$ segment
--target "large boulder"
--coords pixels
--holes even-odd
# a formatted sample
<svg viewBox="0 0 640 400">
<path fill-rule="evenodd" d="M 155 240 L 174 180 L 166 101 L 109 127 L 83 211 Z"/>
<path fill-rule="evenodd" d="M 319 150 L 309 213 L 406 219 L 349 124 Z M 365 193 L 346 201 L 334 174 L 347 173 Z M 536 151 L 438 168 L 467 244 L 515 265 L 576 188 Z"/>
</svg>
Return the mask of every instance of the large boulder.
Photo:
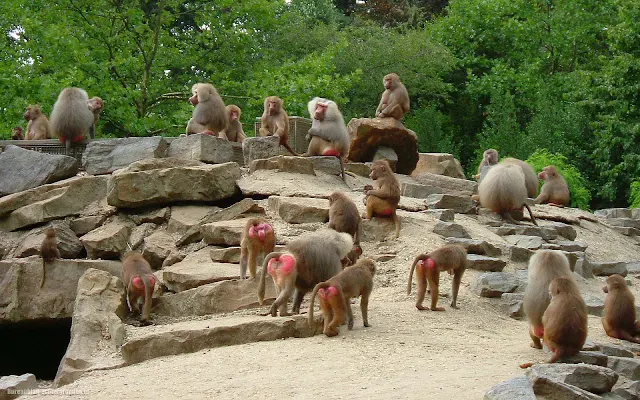
<svg viewBox="0 0 640 400">
<path fill-rule="evenodd" d="M 83 166 L 88 173 L 93 175 L 108 174 L 114 171 L 128 166 L 133 163 L 144 159 L 153 158 L 162 158 L 167 157 L 167 152 L 169 145 L 163 137 L 157 136 L 152 137 L 134 137 L 114 139 L 97 140 L 93 140 L 89 142 L 83 154 L 82 161 Z"/>
<path fill-rule="evenodd" d="M 425 172 L 415 173 L 411 176 L 415 181 L 421 184 L 437 187 L 441 189 L 443 193 L 457 195 L 468 196 L 477 193 L 477 183 L 473 181 L 469 180 L 456 178 Z"/>
<path fill-rule="evenodd" d="M 157 204 L 166 204 L 181 201 L 205 201 L 209 202 L 223 199 L 233 196 L 237 191 L 236 180 L 240 178 L 241 173 L 239 165 L 233 162 L 224 164 L 174 167 L 154 169 L 137 170 L 135 163 L 129 168 L 118 171 L 111 176 L 108 182 L 107 195 L 108 204 L 118 207 L 127 207 L 134 208 Z"/>
<path fill-rule="evenodd" d="M 396 172 L 409 175 L 415 168 L 418 161 L 418 147 L 416 134 L 408 129 L 399 121 L 393 118 L 362 118 L 360 119 L 352 119 L 348 124 L 347 128 L 351 138 L 351 144 L 349 152 L 349 160 L 359 162 L 363 162 L 372 161 L 375 154 L 380 146 L 388 147 L 393 149 L 397 155 L 398 159 L 396 166 Z"/>
<path fill-rule="evenodd" d="M 0 196 L 4 196 L 10 194 L 19 192 L 71 177 L 77 174 L 79 167 L 79 163 L 75 158 L 62 155 L 54 155 L 21 148 L 17 146 L 7 145 L 0 154 Z"/>
<path fill-rule="evenodd" d="M 162 280 L 169 290 L 173 292 L 180 292 L 207 284 L 224 280 L 239 278 L 239 273 L 240 269 L 239 264 L 212 262 L 210 254 L 211 248 L 204 248 L 196 252 L 189 254 L 181 261 L 162 269 Z"/>
<path fill-rule="evenodd" d="M 243 141 L 242 146 L 244 160 L 244 164 L 248 166 L 255 160 L 262 159 L 267 159 L 281 154 L 279 142 L 279 138 L 271 136 L 269 137 L 257 137 L 247 138 Z"/>
<path fill-rule="evenodd" d="M 80 240 L 86 249 L 88 258 L 93 259 L 103 258 L 106 259 L 118 259 L 126 251 L 128 239 L 131 232 L 132 226 L 122 221 L 116 220 L 99 227 L 82 236 Z"/>
<path fill-rule="evenodd" d="M 206 134 L 195 134 L 176 138 L 172 140 L 168 152 L 168 156 L 171 157 L 201 161 L 207 163 L 213 163 L 218 164 L 231 162 L 233 158 L 233 150 L 231 144 L 228 140 L 222 139 Z"/>
<path fill-rule="evenodd" d="M 268 202 L 269 209 L 274 213 L 278 215 L 285 221 L 292 224 L 316 222 L 327 222 L 329 218 L 329 201 L 325 199 L 270 196 Z"/>
<path fill-rule="evenodd" d="M 412 172 L 411 176 L 421 173 L 430 173 L 447 176 L 455 178 L 466 179 L 460 163 L 453 155 L 446 153 L 419 153 L 419 158 L 415 170 Z"/>
</svg>

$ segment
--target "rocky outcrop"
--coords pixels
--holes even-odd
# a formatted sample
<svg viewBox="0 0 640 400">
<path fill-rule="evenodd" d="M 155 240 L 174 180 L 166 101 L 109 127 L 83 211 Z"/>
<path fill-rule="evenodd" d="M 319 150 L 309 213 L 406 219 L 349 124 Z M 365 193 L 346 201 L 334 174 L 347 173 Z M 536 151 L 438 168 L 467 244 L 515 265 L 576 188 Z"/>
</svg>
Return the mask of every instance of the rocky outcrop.
<svg viewBox="0 0 640 400">
<path fill-rule="evenodd" d="M 233 151 L 230 141 L 205 134 L 191 134 L 193 135 L 184 136 L 173 139 L 168 150 L 168 157 L 180 158 L 199 161 L 207 163 L 220 164 L 233 161 Z"/>
<path fill-rule="evenodd" d="M 168 143 L 163 137 L 157 136 L 152 137 L 135 137 L 89 141 L 82 157 L 82 163 L 87 173 L 94 175 L 107 174 L 128 166 L 133 163 L 144 159 L 161 158 L 167 157 Z"/>
<path fill-rule="evenodd" d="M 411 175 L 416 175 L 422 173 L 430 173 L 462 179 L 465 179 L 464 172 L 458 160 L 450 154 L 446 153 L 419 153 L 419 158 L 416 167 Z"/>
</svg>

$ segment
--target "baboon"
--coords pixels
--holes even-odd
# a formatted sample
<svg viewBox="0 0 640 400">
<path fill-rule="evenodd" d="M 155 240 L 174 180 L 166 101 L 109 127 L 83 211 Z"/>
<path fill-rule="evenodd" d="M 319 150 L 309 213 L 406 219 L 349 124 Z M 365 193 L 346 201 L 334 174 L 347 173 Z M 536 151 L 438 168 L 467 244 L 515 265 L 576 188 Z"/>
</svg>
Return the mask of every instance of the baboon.
<svg viewBox="0 0 640 400">
<path fill-rule="evenodd" d="M 264 110 L 261 119 L 261 126 L 258 132 L 259 136 L 275 136 L 279 137 L 279 144 L 284 147 L 292 154 L 296 156 L 300 155 L 291 149 L 288 143 L 289 129 L 289 119 L 287 114 L 283 107 L 283 102 L 278 96 L 268 96 L 264 102 Z"/>
<path fill-rule="evenodd" d="M 61 257 L 58 247 L 57 242 L 55 229 L 53 227 L 49 227 L 44 230 L 45 237 L 42 242 L 40 249 L 40 253 L 42 260 L 42 277 L 40 285 L 40 288 L 42 288 L 45 282 L 46 278 L 46 263 L 55 261 L 56 259 L 60 259 Z"/>
<path fill-rule="evenodd" d="M 362 255 L 363 251 L 360 245 L 354 243 L 354 244 L 351 251 L 341 260 L 342 262 L 342 266 L 343 270 L 344 268 L 355 264 L 358 260 L 361 255 Z"/>
<path fill-rule="evenodd" d="M 524 161 L 514 158 L 509 157 L 504 159 L 499 163 L 504 164 L 508 164 L 515 165 L 519 166 L 523 173 L 524 177 L 524 181 L 527 193 L 527 197 L 535 199 L 538 194 L 538 189 L 539 185 L 538 176 L 532 166 Z"/>
<path fill-rule="evenodd" d="M 240 108 L 235 105 L 226 105 L 226 111 L 228 115 L 228 123 L 227 128 L 220 132 L 218 137 L 221 138 L 226 139 L 232 142 L 242 143 L 246 137 L 241 124 L 240 119 L 242 113 Z"/>
<path fill-rule="evenodd" d="M 417 294 L 416 309 L 421 310 L 445 311 L 445 307 L 437 307 L 439 292 L 439 286 L 440 272 L 448 271 L 450 275 L 453 274 L 451 307 L 457 309 L 457 297 L 461 280 L 468 263 L 466 249 L 460 245 L 445 245 L 427 254 L 421 254 L 416 256 L 411 266 L 410 271 L 407 288 L 407 294 L 411 294 L 412 280 L 414 270 L 417 264 Z M 431 298 L 431 308 L 423 306 L 428 281 Z"/>
<path fill-rule="evenodd" d="M 51 115 L 51 129 L 61 142 L 65 144 L 66 154 L 68 155 L 72 143 L 76 143 L 82 141 L 86 135 L 88 135 L 94 122 L 94 114 L 89 108 L 89 99 L 85 90 L 78 88 L 73 87 L 63 89 L 54 105 Z"/>
<path fill-rule="evenodd" d="M 264 218 L 251 218 L 246 224 L 242 236 L 241 243 L 240 274 L 240 279 L 245 279 L 248 264 L 250 277 L 252 280 L 256 275 L 256 259 L 261 254 L 267 254 L 273 252 L 275 245 L 275 235 L 272 227 Z"/>
<path fill-rule="evenodd" d="M 321 229 L 317 231 L 304 234 L 287 244 L 284 251 L 268 253 L 263 262 L 262 275 L 259 282 L 258 297 L 260 304 L 264 303 L 265 281 L 267 273 L 272 276 L 276 287 L 277 297 L 270 309 L 271 316 L 276 316 L 279 309 L 280 316 L 290 315 L 287 311 L 287 304 L 295 288 L 295 296 L 292 311 L 298 313 L 305 294 L 313 289 L 315 285 L 337 275 L 342 269 L 342 261 L 353 248 L 353 240 L 349 234 L 337 232 L 331 229 Z"/>
<path fill-rule="evenodd" d="M 397 120 L 401 120 L 410 108 L 410 99 L 406 88 L 397 74 L 393 73 L 384 76 L 383 83 L 385 90 L 382 95 L 380 103 L 376 110 L 376 117 L 380 118 L 391 117 L 395 118 Z"/>
<path fill-rule="evenodd" d="M 209 135 L 218 136 L 219 132 L 225 129 L 228 124 L 227 110 L 222 99 L 213 85 L 206 83 L 197 83 L 192 86 L 192 97 L 189 98 L 189 102 L 195 107 L 192 114 L 192 118 L 188 122 L 186 130 L 186 135 L 201 133 Z"/>
<path fill-rule="evenodd" d="M 513 218 L 509 212 L 520 209 L 524 206 L 528 210 L 533 224 L 538 225 L 527 203 L 527 190 L 525 186 L 524 174 L 518 165 L 506 163 L 500 163 L 489 170 L 478 186 L 478 192 L 481 205 L 501 215 L 501 217 L 511 223 L 518 224 Z"/>
<path fill-rule="evenodd" d="M 140 308 L 139 301 L 142 300 L 143 304 L 140 321 L 145 322 L 149 320 L 152 304 L 152 298 L 155 287 L 156 278 L 153 274 L 150 265 L 144 258 L 140 252 L 132 251 L 124 255 L 122 263 L 122 274 L 125 287 L 128 309 L 132 312 L 140 313 Z"/>
<path fill-rule="evenodd" d="M 373 286 L 373 276 L 376 270 L 374 262 L 368 258 L 362 258 L 354 265 L 348 267 L 335 276 L 324 282 L 318 283 L 314 288 L 311 296 L 308 317 L 309 325 L 313 327 L 314 319 L 314 301 L 317 293 L 320 298 L 320 307 L 324 315 L 324 326 L 323 333 L 329 337 L 338 335 L 339 331 L 338 326 L 344 322 L 346 313 L 348 329 L 352 331 L 354 320 L 350 302 L 351 298 L 361 297 L 360 303 L 364 327 L 369 327 L 368 318 L 368 302 Z"/>
<path fill-rule="evenodd" d="M 95 139 L 95 129 L 100 117 L 100 114 L 103 109 L 103 101 L 100 97 L 95 96 L 88 100 L 88 106 L 94 117 L 93 123 L 90 130 L 89 134 L 91 139 Z"/>
<path fill-rule="evenodd" d="M 361 217 L 356 205 L 347 195 L 342 192 L 336 191 L 329 196 L 329 202 L 330 206 L 329 211 L 329 220 L 328 227 L 337 231 L 349 233 L 353 238 L 355 244 L 360 244 L 360 233 Z"/>
<path fill-rule="evenodd" d="M 22 127 L 18 126 L 17 126 L 12 129 L 12 140 L 24 140 L 23 129 Z"/>
<path fill-rule="evenodd" d="M 26 131 L 26 140 L 38 140 L 49 139 L 53 137 L 51 131 L 50 123 L 46 116 L 42 112 L 40 105 L 29 105 L 24 114 L 24 119 L 28 121 Z"/>
<path fill-rule="evenodd" d="M 365 219 L 370 219 L 374 216 L 388 217 L 391 216 L 395 224 L 395 234 L 394 239 L 398 239 L 400 228 L 400 221 L 396 210 L 400 200 L 400 187 L 397 179 L 393 173 L 387 160 L 377 160 L 372 163 L 370 178 L 374 180 L 377 187 L 376 189 L 369 185 L 365 185 L 365 194 L 364 203 L 366 206 L 366 211 L 362 218 Z"/>
<path fill-rule="evenodd" d="M 535 204 L 540 204 L 547 203 L 551 205 L 566 206 L 570 205 L 570 192 L 566 181 L 563 176 L 559 174 L 555 166 L 550 165 L 543 168 L 543 169 L 538 175 L 539 178 L 545 180 L 539 196 L 535 200 Z"/>
<path fill-rule="evenodd" d="M 604 302 L 604 315 L 602 318 L 602 324 L 607 335 L 614 338 L 640 343 L 640 321 L 636 321 L 636 311 L 634 301 L 634 297 L 625 280 L 621 275 L 615 274 L 606 278 L 606 285 L 602 288 L 606 294 Z"/>
<path fill-rule="evenodd" d="M 482 160 L 478 167 L 478 171 L 474 178 L 478 180 L 482 180 L 486 174 L 486 173 L 490 167 L 498 163 L 499 158 L 499 154 L 497 150 L 493 149 L 488 149 L 484 151 Z"/>
<path fill-rule="evenodd" d="M 568 260 L 566 256 L 561 252 L 556 250 L 539 250 L 529 259 L 528 272 L 528 284 L 524 294 L 523 307 L 529 323 L 529 333 L 532 340 L 531 346 L 539 349 L 543 347 L 540 341 L 544 334 L 543 315 L 548 306 L 550 301 L 550 297 L 548 288 L 552 280 L 558 277 L 566 277 L 573 279 Z"/>
</svg>

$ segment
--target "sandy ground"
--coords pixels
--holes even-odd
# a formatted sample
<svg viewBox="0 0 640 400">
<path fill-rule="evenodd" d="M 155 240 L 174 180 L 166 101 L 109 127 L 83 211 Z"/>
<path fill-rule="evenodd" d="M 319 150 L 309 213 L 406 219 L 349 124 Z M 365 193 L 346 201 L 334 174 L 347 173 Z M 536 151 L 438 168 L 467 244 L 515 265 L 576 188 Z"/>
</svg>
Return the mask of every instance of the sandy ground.
<svg viewBox="0 0 640 400">
<path fill-rule="evenodd" d="M 160 358 L 116 370 L 92 372 L 60 390 L 76 393 L 75 398 L 107 399 L 133 398 L 138 399 L 172 398 L 191 399 L 213 398 L 246 399 L 316 398 L 320 397 L 360 399 L 481 399 L 486 391 L 496 384 L 525 373 L 517 366 L 522 362 L 546 360 L 548 353 L 530 348 L 526 322 L 509 318 L 500 308 L 501 300 L 480 298 L 471 291 L 471 284 L 480 272 L 469 270 L 464 276 L 456 310 L 449 308 L 449 297 L 441 297 L 441 305 L 447 306 L 445 313 L 415 310 L 415 288 L 410 296 L 406 294 L 406 282 L 410 261 L 417 252 L 435 248 L 443 242 L 439 236 L 430 233 L 435 222 L 403 218 L 401 241 L 364 244 L 365 255 L 395 252 L 399 255 L 390 261 L 379 263 L 369 310 L 370 328 L 363 328 L 358 304 L 354 304 L 356 324 L 352 332 L 343 327 L 336 339 L 322 336 L 255 343 L 212 349 L 184 355 Z M 584 222 L 576 239 L 587 241 L 593 259 L 604 261 L 640 259 L 640 247 L 602 230 L 599 224 Z M 456 222 L 462 222 L 474 238 L 485 238 L 493 242 L 501 241 L 473 217 L 456 215 Z M 604 277 L 579 281 L 584 295 L 605 298 L 601 290 Z M 605 336 L 599 318 L 589 316 L 589 338 L 596 342 L 618 342 Z M 450 291 L 450 277 L 443 273 L 441 291 L 443 295 Z M 640 298 L 640 279 L 630 277 L 636 298 Z M 520 265 L 510 263 L 504 271 L 526 268 L 526 264 Z M 70 397 L 50 394 L 34 397 L 52 399 Z"/>
</svg>

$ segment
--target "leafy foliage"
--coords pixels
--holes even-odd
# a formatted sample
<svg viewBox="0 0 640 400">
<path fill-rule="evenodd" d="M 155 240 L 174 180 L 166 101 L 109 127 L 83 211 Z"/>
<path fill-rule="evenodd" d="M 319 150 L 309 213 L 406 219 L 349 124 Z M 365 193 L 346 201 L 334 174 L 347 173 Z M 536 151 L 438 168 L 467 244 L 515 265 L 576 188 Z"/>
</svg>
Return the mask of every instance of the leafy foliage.
<svg viewBox="0 0 640 400">
<path fill-rule="evenodd" d="M 631 183 L 630 194 L 629 203 L 630 203 L 629 207 L 632 208 L 640 208 L 640 178 L 638 178 Z"/>
</svg>

